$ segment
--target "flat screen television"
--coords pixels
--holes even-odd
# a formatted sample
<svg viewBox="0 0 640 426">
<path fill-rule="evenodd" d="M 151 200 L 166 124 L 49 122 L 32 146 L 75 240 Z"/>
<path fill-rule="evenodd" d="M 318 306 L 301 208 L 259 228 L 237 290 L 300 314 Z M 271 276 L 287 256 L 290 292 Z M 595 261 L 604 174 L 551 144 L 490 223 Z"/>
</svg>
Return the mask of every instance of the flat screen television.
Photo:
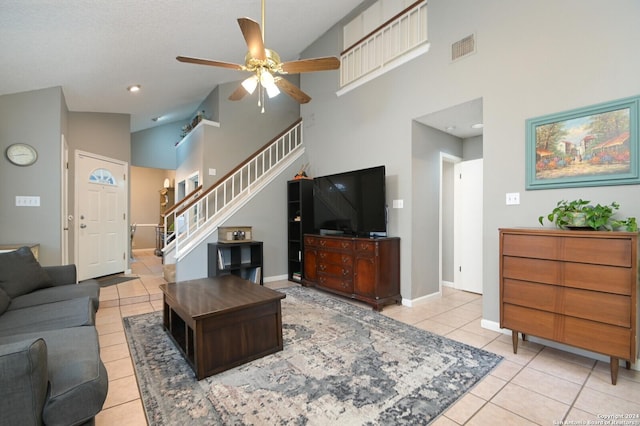
<svg viewBox="0 0 640 426">
<path fill-rule="evenodd" d="M 385 165 L 330 175 L 315 178 L 313 188 L 314 222 L 315 231 L 322 234 L 346 234 L 358 236 L 375 236 L 386 235 L 386 223 Z"/>
</svg>

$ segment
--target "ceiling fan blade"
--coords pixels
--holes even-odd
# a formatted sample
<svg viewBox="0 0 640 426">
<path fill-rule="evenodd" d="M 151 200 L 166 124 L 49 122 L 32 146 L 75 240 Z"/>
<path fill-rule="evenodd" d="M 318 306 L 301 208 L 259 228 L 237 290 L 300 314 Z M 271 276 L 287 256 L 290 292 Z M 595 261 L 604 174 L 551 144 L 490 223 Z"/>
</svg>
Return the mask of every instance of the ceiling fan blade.
<svg viewBox="0 0 640 426">
<path fill-rule="evenodd" d="M 240 84 L 233 93 L 229 96 L 228 100 L 235 101 L 240 100 L 245 97 L 248 93 L 241 84 Z"/>
<path fill-rule="evenodd" d="M 321 71 L 338 69 L 340 66 L 340 62 L 338 58 L 334 57 L 323 57 L 321 58 L 316 58 L 287 62 L 282 63 L 282 70 L 287 73 L 300 73 Z"/>
<path fill-rule="evenodd" d="M 299 103 L 303 104 L 308 103 L 312 98 L 286 79 L 281 77 L 276 77 L 275 82 L 276 86 L 286 93 Z"/>
<path fill-rule="evenodd" d="M 245 70 L 243 65 L 225 62 L 211 60 L 179 56 L 177 56 L 176 59 L 181 62 L 188 63 L 213 66 L 238 70 Z"/>
<path fill-rule="evenodd" d="M 266 60 L 266 56 L 264 43 L 261 30 L 259 24 L 249 18 L 238 18 L 238 22 L 246 42 L 249 51 L 252 58 L 263 61 Z"/>
</svg>

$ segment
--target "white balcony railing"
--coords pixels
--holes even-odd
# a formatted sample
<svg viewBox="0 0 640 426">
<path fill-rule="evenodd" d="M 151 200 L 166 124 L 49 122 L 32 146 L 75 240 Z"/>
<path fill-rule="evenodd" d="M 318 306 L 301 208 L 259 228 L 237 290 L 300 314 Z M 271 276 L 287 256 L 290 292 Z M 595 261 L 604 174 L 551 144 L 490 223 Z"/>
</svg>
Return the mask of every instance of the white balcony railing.
<svg viewBox="0 0 640 426">
<path fill-rule="evenodd" d="M 165 239 L 164 252 L 175 250 L 175 257 L 179 257 L 196 245 L 211 232 L 217 228 L 217 223 L 227 218 L 234 207 L 238 207 L 248 194 L 259 189 L 271 180 L 278 170 L 289 165 L 296 158 L 295 154 L 299 152 L 303 141 L 302 134 L 302 119 L 298 121 L 264 148 L 255 154 L 225 178 L 201 194 L 196 194 L 193 201 L 186 204 L 183 208 L 175 210 L 165 217 L 165 227 L 164 231 Z M 170 223 L 174 223 L 173 229 L 167 229 Z"/>
<path fill-rule="evenodd" d="M 419 1 L 403 11 L 361 40 L 346 50 L 341 55 L 341 87 L 348 85 L 370 73 L 383 67 L 420 46 L 428 43 L 427 30 L 427 1 Z"/>
</svg>

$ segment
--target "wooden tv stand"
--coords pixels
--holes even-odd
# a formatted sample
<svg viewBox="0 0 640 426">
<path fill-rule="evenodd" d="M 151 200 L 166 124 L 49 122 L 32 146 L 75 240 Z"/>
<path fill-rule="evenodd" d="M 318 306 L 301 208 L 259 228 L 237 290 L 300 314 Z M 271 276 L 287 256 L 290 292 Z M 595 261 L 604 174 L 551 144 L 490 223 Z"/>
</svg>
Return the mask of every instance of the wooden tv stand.
<svg viewBox="0 0 640 426">
<path fill-rule="evenodd" d="M 400 239 L 395 237 L 373 238 L 359 238 L 339 236 L 324 236 L 307 233 L 304 237 L 304 272 L 303 285 L 316 287 L 327 291 L 359 300 L 371 305 L 375 310 L 380 311 L 383 306 L 401 302 L 400 287 Z"/>
</svg>

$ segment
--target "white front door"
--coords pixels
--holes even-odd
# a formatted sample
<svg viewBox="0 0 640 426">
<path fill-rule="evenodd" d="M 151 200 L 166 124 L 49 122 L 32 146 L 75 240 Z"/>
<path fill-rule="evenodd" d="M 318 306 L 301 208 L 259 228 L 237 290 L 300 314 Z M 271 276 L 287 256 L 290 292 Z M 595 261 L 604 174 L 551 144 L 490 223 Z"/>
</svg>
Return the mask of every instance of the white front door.
<svg viewBox="0 0 640 426">
<path fill-rule="evenodd" d="M 125 271 L 128 252 L 127 209 L 127 163 L 76 150 L 75 163 L 75 206 L 76 262 L 79 280 L 98 277 Z"/>
<path fill-rule="evenodd" d="M 482 294 L 482 281 L 483 269 L 482 265 L 483 239 L 483 159 L 465 161 L 455 164 L 454 169 L 454 287 L 466 291 Z"/>
</svg>

